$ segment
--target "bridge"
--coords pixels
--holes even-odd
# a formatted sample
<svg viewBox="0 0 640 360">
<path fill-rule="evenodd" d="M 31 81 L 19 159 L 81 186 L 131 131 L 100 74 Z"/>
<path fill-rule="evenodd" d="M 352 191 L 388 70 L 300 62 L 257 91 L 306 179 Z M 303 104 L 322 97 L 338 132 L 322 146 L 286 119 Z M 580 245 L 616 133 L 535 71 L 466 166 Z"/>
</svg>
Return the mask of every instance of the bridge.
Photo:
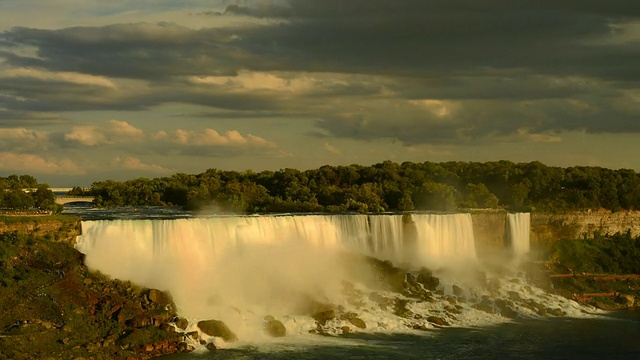
<svg viewBox="0 0 640 360">
<path fill-rule="evenodd" d="M 70 203 L 92 203 L 96 197 L 92 196 L 68 196 L 64 195 L 66 196 L 56 196 L 55 202 L 58 204 L 62 204 L 62 205 Z"/>
</svg>

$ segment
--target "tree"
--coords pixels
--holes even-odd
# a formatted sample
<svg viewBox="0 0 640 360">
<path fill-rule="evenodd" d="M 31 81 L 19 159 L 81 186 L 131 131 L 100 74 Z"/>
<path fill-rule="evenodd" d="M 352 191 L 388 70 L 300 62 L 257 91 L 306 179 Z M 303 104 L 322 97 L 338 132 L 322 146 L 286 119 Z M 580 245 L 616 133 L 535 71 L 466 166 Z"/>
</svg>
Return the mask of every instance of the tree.
<svg viewBox="0 0 640 360">
<path fill-rule="evenodd" d="M 430 210 L 449 211 L 455 209 L 457 192 L 455 188 L 451 185 L 433 182 L 425 182 L 418 190 L 416 194 L 414 194 L 413 201 L 417 209 L 424 210 Z"/>
</svg>

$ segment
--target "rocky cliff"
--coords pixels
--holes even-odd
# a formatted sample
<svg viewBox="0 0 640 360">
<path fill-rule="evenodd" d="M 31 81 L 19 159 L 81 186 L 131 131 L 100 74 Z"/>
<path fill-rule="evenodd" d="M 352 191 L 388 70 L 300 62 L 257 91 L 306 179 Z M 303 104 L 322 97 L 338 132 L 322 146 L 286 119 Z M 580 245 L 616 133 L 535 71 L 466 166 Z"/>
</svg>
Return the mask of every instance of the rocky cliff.
<svg viewBox="0 0 640 360">
<path fill-rule="evenodd" d="M 544 249 L 550 243 L 559 239 L 570 239 L 593 238 L 595 234 L 614 234 L 619 232 L 624 233 L 629 231 L 633 237 L 640 236 L 640 211 L 628 211 L 612 212 L 605 210 L 597 211 L 581 211 L 558 214 L 533 213 L 531 217 L 531 246 L 535 249 Z"/>
</svg>

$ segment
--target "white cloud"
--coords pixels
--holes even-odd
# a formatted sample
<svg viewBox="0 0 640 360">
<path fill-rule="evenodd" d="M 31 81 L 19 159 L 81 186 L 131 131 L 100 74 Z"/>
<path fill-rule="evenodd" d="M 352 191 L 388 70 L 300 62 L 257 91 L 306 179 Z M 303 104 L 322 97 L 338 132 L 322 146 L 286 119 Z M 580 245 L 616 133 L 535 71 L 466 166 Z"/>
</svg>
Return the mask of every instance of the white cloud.
<svg viewBox="0 0 640 360">
<path fill-rule="evenodd" d="M 64 135 L 65 140 L 87 146 L 109 145 L 131 141 L 141 140 L 145 138 L 145 134 L 142 130 L 135 127 L 126 122 L 118 120 L 109 120 L 108 122 L 96 125 L 81 125 L 73 127 L 72 131 Z"/>
<path fill-rule="evenodd" d="M 14 69 L 6 70 L 0 72 L 0 78 L 3 78 L 7 81 L 13 78 L 30 78 L 47 81 L 56 81 L 72 83 L 80 85 L 88 85 L 106 87 L 112 89 L 116 89 L 116 85 L 110 80 L 104 77 L 84 74 L 73 72 L 55 72 L 25 68 L 16 68 Z"/>
<path fill-rule="evenodd" d="M 15 140 L 29 142 L 38 142 L 47 141 L 49 137 L 47 132 L 25 129 L 27 128 L 0 128 L 0 140 L 9 141 Z"/>
<path fill-rule="evenodd" d="M 147 164 L 143 162 L 140 159 L 132 157 L 118 157 L 113 160 L 112 164 L 116 167 L 127 170 L 134 170 L 165 174 L 171 173 L 176 171 L 175 169 L 171 169 L 165 168 L 161 166 L 153 164 Z"/>
<path fill-rule="evenodd" d="M 67 159 L 59 160 L 58 161 L 45 159 L 38 155 L 32 154 L 20 154 L 8 152 L 0 152 L 0 170 L 5 171 L 34 174 L 48 174 L 71 175 L 85 175 L 86 171 L 78 166 L 73 162 Z"/>
<path fill-rule="evenodd" d="M 171 141 L 177 144 L 188 146 L 218 146 L 239 147 L 243 146 L 264 147 L 276 147 L 275 143 L 268 141 L 264 138 L 248 134 L 244 136 L 239 132 L 235 130 L 231 130 L 221 134 L 213 129 L 208 128 L 201 132 L 180 129 L 176 130 L 174 134 L 168 135 L 165 133 L 157 133 L 155 138 L 169 137 Z"/>
</svg>

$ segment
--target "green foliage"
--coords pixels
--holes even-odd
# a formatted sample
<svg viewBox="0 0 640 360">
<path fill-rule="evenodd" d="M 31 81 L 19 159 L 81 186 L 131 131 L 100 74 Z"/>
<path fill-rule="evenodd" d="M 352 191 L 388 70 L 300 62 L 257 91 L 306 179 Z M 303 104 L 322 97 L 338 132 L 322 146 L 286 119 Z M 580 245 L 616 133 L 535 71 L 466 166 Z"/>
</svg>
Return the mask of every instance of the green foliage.
<svg viewBox="0 0 640 360">
<path fill-rule="evenodd" d="M 640 274 L 640 263 L 636 260 L 640 258 L 640 238 L 632 238 L 629 233 L 623 234 L 618 233 L 614 235 L 602 236 L 597 236 L 593 239 L 573 240 L 560 240 L 553 243 L 550 253 L 550 258 L 556 260 L 575 273 L 618 274 Z"/>
<path fill-rule="evenodd" d="M 612 211 L 627 210 L 640 210 L 640 176 L 632 170 L 613 170 L 596 167 L 549 167 L 539 162 L 521 163 L 502 161 L 481 163 L 473 162 L 419 163 L 405 162 L 401 164 L 386 161 L 372 166 L 351 165 L 347 166 L 325 166 L 309 170 L 284 169 L 257 173 L 250 170 L 243 172 L 210 169 L 200 174 L 175 174 L 170 177 L 151 179 L 142 178 L 121 182 L 110 180 L 93 183 L 89 194 L 96 196 L 95 203 L 100 206 L 177 206 L 192 210 L 213 207 L 227 211 L 252 213 L 259 212 L 343 212 L 348 211 L 374 213 L 388 211 L 453 210 L 461 208 L 502 208 L 512 211 L 533 211 L 556 212 L 604 208 Z"/>
</svg>

